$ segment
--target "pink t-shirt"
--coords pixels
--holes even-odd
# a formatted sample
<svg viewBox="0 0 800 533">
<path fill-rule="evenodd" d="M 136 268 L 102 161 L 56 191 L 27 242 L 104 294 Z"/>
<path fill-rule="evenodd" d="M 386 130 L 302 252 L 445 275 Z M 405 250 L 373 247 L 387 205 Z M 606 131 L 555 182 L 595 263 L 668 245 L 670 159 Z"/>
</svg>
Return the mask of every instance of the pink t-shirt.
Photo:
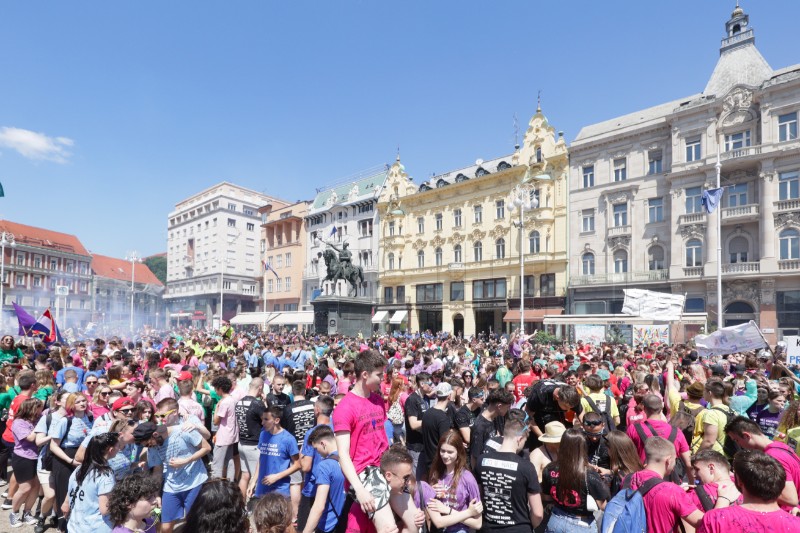
<svg viewBox="0 0 800 533">
<path fill-rule="evenodd" d="M 234 444 L 239 441 L 238 426 L 235 415 L 235 405 L 237 400 L 233 396 L 229 396 L 219 401 L 216 407 L 215 416 L 220 417 L 220 423 L 216 435 L 216 444 L 220 446 L 225 446 Z"/>
<path fill-rule="evenodd" d="M 205 411 L 201 405 L 197 401 L 192 398 L 181 398 L 178 400 L 179 412 L 182 416 L 189 415 L 194 415 L 203 422 L 205 421 Z"/>
<path fill-rule="evenodd" d="M 697 510 L 687 493 L 679 486 L 670 482 L 664 482 L 651 489 L 644 497 L 644 501 L 648 533 L 669 533 L 676 531 L 682 517 L 686 517 Z M 659 477 L 658 473 L 646 469 L 633 474 L 631 488 L 636 489 L 646 481 L 650 479 Z"/>
<path fill-rule="evenodd" d="M 800 531 L 800 519 L 782 510 L 778 510 L 766 513 L 754 511 L 738 506 L 730 506 L 725 508 L 713 509 L 707 512 L 698 526 L 697 533 L 724 533 L 731 532 L 764 533 L 793 532 Z"/>
<path fill-rule="evenodd" d="M 763 450 L 766 454 L 772 457 L 782 465 L 786 473 L 786 481 L 794 483 L 796 488 L 800 479 L 800 459 L 795 453 L 793 449 L 786 444 L 781 442 L 772 442 Z M 782 509 L 787 512 L 793 509 L 789 506 L 781 505 Z"/>
<path fill-rule="evenodd" d="M 716 504 L 718 497 L 718 484 L 714 482 L 702 485 L 703 487 L 713 503 Z M 704 511 L 701 501 L 695 490 L 691 490 L 689 493 L 690 497 L 698 510 Z M 739 497 L 734 503 L 741 504 L 743 500 L 741 493 Z"/>
<path fill-rule="evenodd" d="M 366 466 L 379 466 L 382 453 L 389 447 L 384 425 L 387 419 L 385 406 L 382 397 L 375 392 L 368 398 L 363 398 L 350 391 L 333 411 L 334 432 L 349 432 L 351 437 L 350 444 L 350 450 L 351 458 L 357 473 L 361 473 Z"/>
<path fill-rule="evenodd" d="M 172 398 L 177 400 L 174 390 L 171 385 L 167 384 L 163 384 L 159 389 L 154 399 L 155 404 L 158 404 L 162 400 L 166 398 Z"/>
<path fill-rule="evenodd" d="M 668 440 L 673 428 L 669 423 L 661 420 L 653 419 L 634 424 L 627 428 L 627 433 L 635 445 L 639 454 L 641 461 L 645 463 L 645 456 L 644 443 L 641 439 L 636 428 L 637 426 L 641 427 L 646 437 L 654 436 L 648 424 L 655 430 L 656 434 Z M 677 457 L 689 450 L 688 444 L 682 431 L 676 429 L 676 436 L 674 442 Z"/>
<path fill-rule="evenodd" d="M 631 398 L 628 409 L 626 415 L 626 423 L 627 427 L 631 427 L 635 423 L 643 421 L 646 419 L 646 415 L 644 411 L 637 411 L 635 408 L 637 404 L 635 399 Z"/>
</svg>

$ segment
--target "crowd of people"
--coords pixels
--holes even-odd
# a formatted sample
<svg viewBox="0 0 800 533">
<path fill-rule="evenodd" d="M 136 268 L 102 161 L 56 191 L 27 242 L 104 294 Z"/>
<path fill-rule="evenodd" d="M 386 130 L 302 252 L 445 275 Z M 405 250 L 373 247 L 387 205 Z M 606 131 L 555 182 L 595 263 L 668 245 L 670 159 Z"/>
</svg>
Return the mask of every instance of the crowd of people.
<svg viewBox="0 0 800 533">
<path fill-rule="evenodd" d="M 170 533 L 179 525 L 191 533 L 471 532 L 509 533 L 595 531 L 799 532 L 800 372 L 779 350 L 701 357 L 689 344 L 636 346 L 622 344 L 544 343 L 521 333 L 463 338 L 444 334 L 396 334 L 353 338 L 284 332 L 237 332 L 226 326 L 218 331 L 187 330 L 148 335 L 134 342 L 113 338 L 47 346 L 6 335 L 0 338 L 0 433 L 0 488 L 10 527 L 32 526 L 37 533 L 53 528 L 72 533 Z"/>
</svg>

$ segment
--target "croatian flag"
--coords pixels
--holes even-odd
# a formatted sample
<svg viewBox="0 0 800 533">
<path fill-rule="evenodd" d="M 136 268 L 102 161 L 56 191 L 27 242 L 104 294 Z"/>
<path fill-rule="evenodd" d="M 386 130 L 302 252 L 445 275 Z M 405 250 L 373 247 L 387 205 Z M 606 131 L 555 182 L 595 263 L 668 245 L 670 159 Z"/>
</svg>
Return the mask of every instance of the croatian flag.
<svg viewBox="0 0 800 533">
<path fill-rule="evenodd" d="M 331 237 L 335 236 L 337 232 L 337 230 L 336 226 L 333 226 L 329 235 Z"/>
<path fill-rule="evenodd" d="M 265 272 L 269 272 L 271 271 L 275 276 L 279 278 L 280 277 L 278 274 L 271 265 L 271 264 L 266 261 L 264 261 L 263 266 L 264 264 Z"/>
<path fill-rule="evenodd" d="M 42 341 L 46 344 L 51 344 L 57 341 L 63 343 L 64 341 L 49 308 L 47 308 L 34 325 L 28 330 L 33 334 L 43 336 Z"/>
</svg>

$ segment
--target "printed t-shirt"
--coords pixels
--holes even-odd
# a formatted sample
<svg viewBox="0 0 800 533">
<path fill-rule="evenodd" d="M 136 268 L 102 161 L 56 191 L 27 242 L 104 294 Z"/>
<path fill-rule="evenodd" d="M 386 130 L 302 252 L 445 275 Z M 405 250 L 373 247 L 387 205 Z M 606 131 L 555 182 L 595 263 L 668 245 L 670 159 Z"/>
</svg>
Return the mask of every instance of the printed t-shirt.
<svg viewBox="0 0 800 533">
<path fill-rule="evenodd" d="M 515 386 L 514 394 L 517 401 L 523 398 L 525 389 L 531 385 L 535 381 L 539 379 L 538 376 L 535 376 L 529 372 L 517 375 L 512 381 Z"/>
<path fill-rule="evenodd" d="M 190 490 L 203 483 L 209 478 L 203 460 L 197 460 L 185 465 L 176 468 L 169 465 L 170 460 L 174 458 L 182 459 L 190 457 L 201 447 L 202 437 L 197 430 L 185 431 L 179 427 L 170 434 L 161 446 L 149 447 L 147 451 L 148 467 L 163 466 L 164 480 L 163 492 L 174 494 Z"/>
<path fill-rule="evenodd" d="M 284 408 L 284 413 L 281 422 L 282 426 L 291 434 L 296 438 L 298 447 L 302 447 L 305 434 L 309 430 L 315 425 L 314 403 L 310 400 L 301 400 L 293 403 Z"/>
<path fill-rule="evenodd" d="M 236 419 L 239 433 L 239 444 L 253 446 L 258 444 L 258 440 L 262 429 L 261 420 L 262 415 L 266 409 L 266 407 L 263 401 L 253 396 L 245 396 L 235 404 Z"/>
<path fill-rule="evenodd" d="M 286 476 L 270 486 L 263 484 L 263 478 L 268 475 L 277 474 L 289 468 L 292 462 L 292 457 L 299 454 L 296 440 L 290 433 L 282 429 L 277 434 L 273 434 L 263 429 L 260 437 L 258 447 L 260 453 L 258 479 L 256 485 L 256 496 L 261 496 L 270 492 L 277 492 L 289 496 L 290 476 Z"/>
<path fill-rule="evenodd" d="M 341 515 L 345 501 L 345 491 L 344 489 L 345 479 L 337 459 L 328 458 L 318 462 L 313 468 L 312 472 L 317 485 L 325 485 L 329 486 L 329 490 L 324 509 L 317 528 L 318 531 L 332 531 L 336 526 L 338 522 L 338 516 Z"/>
<path fill-rule="evenodd" d="M 312 458 L 311 470 L 304 475 L 304 482 L 301 493 L 303 496 L 312 497 L 316 494 L 316 484 L 313 472 L 314 467 L 323 459 L 316 450 L 309 442 L 309 436 L 316 428 L 322 425 L 326 425 L 332 429 L 333 428 L 332 424 L 320 424 L 313 427 L 305 434 L 300 452 L 301 455 Z"/>
<path fill-rule="evenodd" d="M 335 408 L 333 414 L 333 424 L 335 432 L 350 432 L 350 453 L 356 472 L 360 474 L 366 466 L 379 466 L 381 456 L 389 447 L 384 425 L 387 418 L 384 402 L 380 395 L 374 393 L 368 398 L 361 397 L 350 391 Z"/>
<path fill-rule="evenodd" d="M 72 417 L 72 422 L 69 429 L 69 433 L 65 435 L 69 417 L 64 417 L 57 420 L 53 419 L 50 428 L 48 435 L 54 439 L 61 439 L 61 448 L 78 448 L 90 431 L 93 425 L 85 414 L 83 418 Z"/>
<path fill-rule="evenodd" d="M 514 453 L 493 451 L 480 456 L 476 470 L 476 478 L 480 488 L 481 497 L 484 507 L 482 531 L 486 533 L 498 532 L 509 533 L 530 533 L 532 529 L 527 495 L 540 493 L 541 489 L 534 466 L 529 460 L 521 458 Z"/>
<path fill-rule="evenodd" d="M 782 510 L 778 510 L 770 512 L 759 512 L 736 506 L 730 506 L 725 508 L 713 509 L 707 512 L 698 526 L 697 533 L 726 533 L 731 532 L 764 533 L 795 532 L 800 530 L 800 519 Z"/>
<path fill-rule="evenodd" d="M 688 495 L 679 485 L 667 481 L 652 488 L 644 497 L 647 528 L 648 533 L 672 533 L 680 523 L 682 518 L 697 510 Z M 633 474 L 631 488 L 636 489 L 649 479 L 660 477 L 657 473 L 651 470 L 643 470 Z"/>
<path fill-rule="evenodd" d="M 35 442 L 26 441 L 26 437 L 34 430 L 34 425 L 29 421 L 20 419 L 16 419 L 13 423 L 12 433 L 13 433 L 15 445 L 13 451 L 14 454 L 20 457 L 28 459 L 36 459 L 38 454 L 38 448 Z"/>
<path fill-rule="evenodd" d="M 235 409 L 236 399 L 230 395 L 223 399 L 218 403 L 215 415 L 221 419 L 217 430 L 215 442 L 217 446 L 226 446 L 234 444 L 238 441 L 238 426 L 236 422 Z"/>
<path fill-rule="evenodd" d="M 587 518 L 593 518 L 593 513 L 587 509 L 587 491 L 597 501 L 608 501 L 610 497 L 609 489 L 601 476 L 592 469 L 586 469 L 586 481 L 576 494 L 573 490 L 571 499 L 563 500 L 559 497 L 558 490 L 559 468 L 557 463 L 550 463 L 544 468 L 541 486 L 542 492 L 549 495 L 555 501 L 556 505 L 568 513 Z"/>
<path fill-rule="evenodd" d="M 759 412 L 757 416 L 756 422 L 759 426 L 763 434 L 773 440 L 776 435 L 780 419 L 783 413 L 781 410 L 773 414 L 769 409 L 764 409 Z"/>
<path fill-rule="evenodd" d="M 69 533 L 106 533 L 111 532 L 112 526 L 109 517 L 101 514 L 99 507 L 99 496 L 110 494 L 115 484 L 113 473 L 99 474 L 95 471 L 90 472 L 78 487 L 77 474 L 80 469 L 76 469 L 71 475 L 69 481 L 67 498 L 70 504 L 70 514 L 67 529 Z"/>
</svg>

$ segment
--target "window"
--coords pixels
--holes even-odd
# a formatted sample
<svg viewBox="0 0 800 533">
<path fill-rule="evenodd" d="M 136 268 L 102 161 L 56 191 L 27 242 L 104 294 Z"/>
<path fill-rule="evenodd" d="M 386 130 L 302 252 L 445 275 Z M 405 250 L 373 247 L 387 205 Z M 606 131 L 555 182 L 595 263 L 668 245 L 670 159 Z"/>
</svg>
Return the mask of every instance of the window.
<svg viewBox="0 0 800 533">
<path fill-rule="evenodd" d="M 750 143 L 751 137 L 750 130 L 746 130 L 746 131 L 725 135 L 725 151 L 738 150 L 750 146 L 751 142 Z"/>
<path fill-rule="evenodd" d="M 42 280 L 41 276 L 34 276 L 33 279 L 33 287 L 41 287 L 42 285 Z M 86 283 L 87 282 L 82 282 L 82 285 Z"/>
<path fill-rule="evenodd" d="M 496 253 L 496 259 L 505 259 L 505 240 L 502 238 L 500 238 L 495 241 Z"/>
<path fill-rule="evenodd" d="M 686 162 L 697 161 L 701 159 L 701 136 L 697 136 L 686 139 Z"/>
<path fill-rule="evenodd" d="M 450 282 L 450 301 L 464 301 L 464 282 L 462 281 L 460 282 Z"/>
<path fill-rule="evenodd" d="M 792 228 L 790 229 L 786 229 L 781 232 L 779 236 L 780 244 L 780 260 L 795 259 L 800 259 L 800 232 Z"/>
<path fill-rule="evenodd" d="M 424 268 L 425 264 L 424 255 L 424 251 L 422 250 L 417 251 L 418 268 Z"/>
<path fill-rule="evenodd" d="M 618 274 L 625 273 L 628 271 L 628 255 L 627 251 L 623 250 L 618 250 L 614 252 L 614 272 Z"/>
<path fill-rule="evenodd" d="M 395 223 L 394 221 L 390 221 L 389 224 L 389 236 L 394 236 L 395 234 Z"/>
<path fill-rule="evenodd" d="M 526 297 L 535 297 L 535 276 L 531 275 L 526 275 L 523 279 L 523 295 Z"/>
<path fill-rule="evenodd" d="M 482 261 L 482 243 L 480 242 L 475 242 L 473 246 L 474 258 L 474 262 L 478 262 Z"/>
<path fill-rule="evenodd" d="M 627 180 L 626 158 L 621 158 L 619 159 L 615 159 L 613 163 L 614 167 L 614 182 L 620 182 Z"/>
<path fill-rule="evenodd" d="M 627 209 L 627 203 L 622 203 L 620 204 L 614 204 L 613 208 L 614 226 L 620 227 L 621 226 L 628 226 Z"/>
<path fill-rule="evenodd" d="M 388 270 L 394 270 L 395 266 L 395 258 L 394 253 L 389 253 L 387 257 Z"/>
<path fill-rule="evenodd" d="M 540 253 L 540 232 L 534 230 L 529 233 L 529 254 L 536 254 Z"/>
<path fill-rule="evenodd" d="M 460 209 L 456 209 L 453 211 L 454 223 L 454 227 L 461 227 L 462 225 L 462 210 Z"/>
<path fill-rule="evenodd" d="M 441 302 L 443 299 L 443 283 L 437 283 L 433 284 L 416 285 L 416 302 Z"/>
<path fill-rule="evenodd" d="M 702 266 L 703 255 L 702 244 L 699 239 L 691 239 L 686 244 L 686 267 L 697 267 Z"/>
<path fill-rule="evenodd" d="M 586 276 L 595 274 L 595 258 L 593 253 L 588 252 L 582 255 L 582 275 Z"/>
<path fill-rule="evenodd" d="M 505 215 L 505 211 L 504 200 L 497 200 L 496 203 L 496 219 L 500 219 L 504 218 Z"/>
<path fill-rule="evenodd" d="M 254 231 L 255 227 L 254 223 L 247 223 L 246 226 L 247 231 Z"/>
<path fill-rule="evenodd" d="M 286 253 L 285 256 L 285 263 L 286 267 L 291 267 L 292 265 L 292 257 L 291 253 Z"/>
<path fill-rule="evenodd" d="M 236 204 L 232 203 L 229 203 L 228 206 L 228 210 L 232 211 L 236 211 L 237 207 Z"/>
<path fill-rule="evenodd" d="M 249 207 L 245 206 L 243 206 L 243 213 L 248 216 L 255 216 L 255 213 L 253 209 Z"/>
<path fill-rule="evenodd" d="M 223 289 L 226 290 L 230 290 L 232 286 L 231 281 L 224 281 L 223 284 Z"/>
<path fill-rule="evenodd" d="M 728 206 L 731 207 L 743 206 L 748 205 L 748 201 L 747 197 L 748 187 L 746 183 L 741 183 L 726 187 L 725 194 L 727 197 Z"/>
<path fill-rule="evenodd" d="M 582 210 L 582 232 L 595 232 L 595 224 L 594 209 L 588 210 Z"/>
<path fill-rule="evenodd" d="M 281 292 L 282 290 L 282 279 L 280 278 L 276 278 L 276 292 Z"/>
<path fill-rule="evenodd" d="M 540 274 L 540 296 L 544 297 L 556 295 L 556 275 L 553 273 L 549 273 L 545 274 Z"/>
<path fill-rule="evenodd" d="M 282 268 L 283 266 L 283 256 L 280 254 L 279 253 L 276 257 L 276 261 L 275 266 L 277 268 Z"/>
<path fill-rule="evenodd" d="M 227 226 L 230 227 L 235 228 L 236 226 L 236 220 L 231 218 L 228 218 L 227 221 Z"/>
<path fill-rule="evenodd" d="M 701 313 L 706 311 L 705 303 L 705 299 L 702 297 L 687 297 L 685 301 L 684 312 L 689 313 Z"/>
<path fill-rule="evenodd" d="M 473 281 L 473 300 L 488 299 L 501 299 L 506 298 L 506 278 L 499 278 L 497 279 L 490 279 Z"/>
<path fill-rule="evenodd" d="M 384 287 L 384 303 L 389 304 L 393 303 L 393 287 Z"/>
<path fill-rule="evenodd" d="M 37 256 L 35 256 L 34 259 L 34 267 L 37 268 L 42 268 L 42 261 L 41 257 Z M 84 272 L 83 272 L 81 273 L 86 273 Z"/>
<path fill-rule="evenodd" d="M 783 172 L 779 173 L 779 199 L 782 200 L 796 199 L 800 198 L 800 173 L 797 171 L 791 171 L 789 172 Z"/>
<path fill-rule="evenodd" d="M 665 256 L 664 249 L 660 246 L 651 246 L 648 250 L 648 269 L 651 271 L 657 270 L 661 270 L 665 269 Z"/>
<path fill-rule="evenodd" d="M 438 246 L 435 250 L 435 265 L 437 266 L 441 266 L 442 264 L 443 256 L 442 249 Z"/>
<path fill-rule="evenodd" d="M 778 119 L 778 125 L 779 141 L 785 141 L 797 139 L 798 135 L 797 120 L 797 112 L 780 115 Z"/>
<path fill-rule="evenodd" d="M 478 205 L 474 206 L 474 223 L 477 224 L 481 224 L 482 222 L 482 207 L 481 205 Z"/>
<path fill-rule="evenodd" d="M 286 292 L 290 292 L 291 290 L 291 277 L 286 277 L 285 280 L 285 290 Z"/>
<path fill-rule="evenodd" d="M 436 215 L 435 213 L 435 230 L 440 232 L 443 228 L 443 216 L 441 213 L 437 213 Z"/>
<path fill-rule="evenodd" d="M 370 218 L 366 220 L 359 221 L 359 236 L 364 237 L 373 236 L 373 222 Z"/>
<path fill-rule="evenodd" d="M 701 201 L 702 201 L 702 187 L 692 187 L 686 189 L 685 194 L 686 194 L 685 209 L 686 214 L 699 213 L 703 212 Z"/>
<path fill-rule="evenodd" d="M 652 223 L 663 222 L 663 198 L 652 198 L 648 200 L 648 222 Z"/>
<path fill-rule="evenodd" d="M 747 239 L 741 236 L 737 236 L 730 240 L 728 245 L 730 262 L 732 264 L 737 263 L 748 262 L 748 257 L 749 245 Z"/>
<path fill-rule="evenodd" d="M 419 217 L 417 218 L 418 232 L 420 234 L 424 233 L 424 217 Z"/>
<path fill-rule="evenodd" d="M 396 287 L 396 292 L 397 302 L 400 303 L 405 303 L 405 287 L 403 286 L 400 286 Z"/>
<path fill-rule="evenodd" d="M 662 155 L 662 150 L 649 150 L 648 153 L 648 175 L 657 174 L 663 172 Z"/>
<path fill-rule="evenodd" d="M 454 246 L 453 250 L 454 258 L 454 262 L 459 263 L 463 262 L 462 261 L 462 248 L 460 244 L 458 244 Z"/>
<path fill-rule="evenodd" d="M 589 165 L 582 168 L 583 182 L 583 188 L 589 188 L 594 187 L 594 165 Z"/>
</svg>

